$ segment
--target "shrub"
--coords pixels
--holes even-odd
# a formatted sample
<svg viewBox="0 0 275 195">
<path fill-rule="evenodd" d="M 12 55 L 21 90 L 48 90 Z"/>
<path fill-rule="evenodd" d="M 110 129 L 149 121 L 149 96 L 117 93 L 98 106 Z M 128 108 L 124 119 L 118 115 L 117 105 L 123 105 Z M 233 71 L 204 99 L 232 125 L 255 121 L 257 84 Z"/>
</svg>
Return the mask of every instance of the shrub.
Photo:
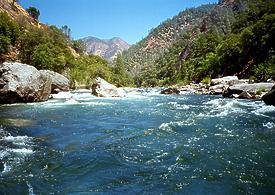
<svg viewBox="0 0 275 195">
<path fill-rule="evenodd" d="M 16 45 L 20 30 L 18 24 L 11 19 L 6 13 L 0 13 L 0 58 L 3 58 L 3 55 L 9 52 L 10 46 L 14 46 Z"/>
<path fill-rule="evenodd" d="M 47 28 L 43 29 L 32 28 L 27 31 L 21 36 L 20 41 L 20 60 L 24 63 L 33 65 L 39 69 L 50 69 L 58 72 L 62 72 L 66 67 L 70 67 L 72 65 L 73 57 L 68 47 L 67 40 L 64 34 L 60 30 L 52 26 Z"/>
<path fill-rule="evenodd" d="M 201 83 L 206 84 L 210 84 L 211 82 L 211 78 L 209 77 L 205 77 L 201 82 Z"/>
</svg>

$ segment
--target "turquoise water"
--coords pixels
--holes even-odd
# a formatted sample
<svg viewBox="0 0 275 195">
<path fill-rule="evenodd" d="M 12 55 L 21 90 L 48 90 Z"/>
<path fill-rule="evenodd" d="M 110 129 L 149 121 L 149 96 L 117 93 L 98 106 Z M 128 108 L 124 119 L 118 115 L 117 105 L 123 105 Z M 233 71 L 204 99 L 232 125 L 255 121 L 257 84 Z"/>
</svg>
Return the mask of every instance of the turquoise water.
<svg viewBox="0 0 275 195">
<path fill-rule="evenodd" d="M 275 108 L 266 106 L 260 101 L 236 100 L 210 96 L 182 95 L 182 96 L 147 94 L 133 95 L 119 99 L 103 99 L 81 94 L 74 94 L 75 101 L 60 99 L 34 104 L 21 104 L 0 106 L 0 194 L 87 194 L 95 192 L 100 193 L 151 194 L 274 194 L 275 186 Z"/>
</svg>

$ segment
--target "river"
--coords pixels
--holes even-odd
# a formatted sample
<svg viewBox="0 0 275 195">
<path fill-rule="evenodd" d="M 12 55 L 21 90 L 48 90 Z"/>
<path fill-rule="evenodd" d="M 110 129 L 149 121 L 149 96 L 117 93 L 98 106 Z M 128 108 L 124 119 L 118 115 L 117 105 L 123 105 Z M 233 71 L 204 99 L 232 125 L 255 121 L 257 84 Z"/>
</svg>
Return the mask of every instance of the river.
<svg viewBox="0 0 275 195">
<path fill-rule="evenodd" d="M 87 194 L 91 193 L 158 194 L 271 194 L 275 192 L 275 107 L 267 106 L 261 101 L 226 99 L 219 96 L 185 95 L 160 95 L 153 93 L 130 94 L 124 98 L 96 98 L 88 94 L 73 93 L 74 100 L 56 99 L 40 103 L 0 105 L 0 194 Z"/>
</svg>

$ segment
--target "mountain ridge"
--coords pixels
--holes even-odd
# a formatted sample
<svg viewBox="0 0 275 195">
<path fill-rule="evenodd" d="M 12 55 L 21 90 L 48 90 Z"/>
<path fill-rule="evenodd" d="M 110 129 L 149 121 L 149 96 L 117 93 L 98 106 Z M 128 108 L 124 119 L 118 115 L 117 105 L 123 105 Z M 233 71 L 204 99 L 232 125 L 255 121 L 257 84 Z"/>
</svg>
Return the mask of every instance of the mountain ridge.
<svg viewBox="0 0 275 195">
<path fill-rule="evenodd" d="M 115 59 L 116 59 L 117 55 L 121 54 L 122 52 L 127 50 L 130 46 L 128 43 L 121 38 L 119 37 L 115 37 L 108 39 L 101 39 L 93 36 L 89 36 L 87 37 L 86 37 L 79 39 L 82 44 L 84 48 L 84 50 L 87 54 L 91 54 L 98 55 L 102 57 L 111 62 Z"/>
</svg>

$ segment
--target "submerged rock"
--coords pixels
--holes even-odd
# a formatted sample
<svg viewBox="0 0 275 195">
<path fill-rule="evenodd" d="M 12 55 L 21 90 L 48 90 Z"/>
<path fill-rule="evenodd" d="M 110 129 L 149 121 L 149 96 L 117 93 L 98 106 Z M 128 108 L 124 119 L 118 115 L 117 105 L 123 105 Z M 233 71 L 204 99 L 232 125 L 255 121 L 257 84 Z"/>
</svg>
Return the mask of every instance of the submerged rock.
<svg viewBox="0 0 275 195">
<path fill-rule="evenodd" d="M 99 77 L 95 79 L 92 85 L 92 94 L 98 97 L 122 97 L 126 96 L 126 94 L 124 90 L 117 87 L 109 83 L 103 79 Z"/>
<path fill-rule="evenodd" d="M 159 93 L 164 94 L 179 94 L 180 92 L 181 91 L 176 88 L 168 88 L 163 90 Z"/>
<path fill-rule="evenodd" d="M 262 97 L 262 100 L 266 103 L 264 104 L 271 105 L 275 106 L 275 84 L 270 91 Z"/>
<path fill-rule="evenodd" d="M 33 121 L 28 119 L 12 118 L 6 118 L 8 119 L 3 118 L 5 119 L 0 119 L 0 123 L 6 125 L 14 126 L 19 127 L 29 126 L 33 124 L 34 123 Z"/>
<path fill-rule="evenodd" d="M 0 65 L 0 103 L 6 103 L 29 102 L 36 102 L 49 100 L 48 99 L 51 92 L 51 86 L 52 82 L 51 78 L 47 76 L 42 74 L 34 67 L 29 65 L 18 63 L 4 63 Z"/>
<path fill-rule="evenodd" d="M 48 70 L 40 70 L 40 73 L 51 78 L 52 80 L 52 88 L 51 92 L 53 93 L 57 93 L 61 91 L 69 91 L 70 87 L 70 83 L 69 79 L 68 79 L 62 75 L 56 72 Z"/>
</svg>

